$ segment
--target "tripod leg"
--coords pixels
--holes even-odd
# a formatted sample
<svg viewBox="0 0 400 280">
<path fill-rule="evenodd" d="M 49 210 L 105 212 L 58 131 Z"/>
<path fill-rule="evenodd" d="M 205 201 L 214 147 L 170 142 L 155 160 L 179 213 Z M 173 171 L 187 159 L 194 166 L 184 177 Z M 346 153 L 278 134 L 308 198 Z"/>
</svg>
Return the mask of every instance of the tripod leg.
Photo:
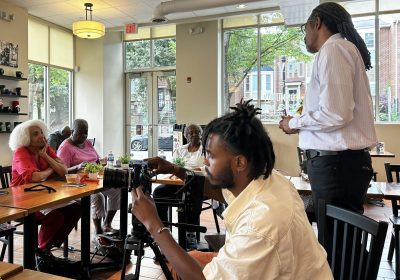
<svg viewBox="0 0 400 280">
<path fill-rule="evenodd" d="M 137 253 L 137 258 L 135 270 L 134 280 L 139 279 L 140 270 L 141 262 L 144 250 L 144 244 L 142 240 L 140 240 L 138 246 L 138 250 L 134 252 Z"/>
<path fill-rule="evenodd" d="M 171 273 L 158 247 L 155 243 L 156 242 L 149 242 L 149 245 L 152 249 L 160 265 L 167 280 L 173 280 Z"/>
</svg>

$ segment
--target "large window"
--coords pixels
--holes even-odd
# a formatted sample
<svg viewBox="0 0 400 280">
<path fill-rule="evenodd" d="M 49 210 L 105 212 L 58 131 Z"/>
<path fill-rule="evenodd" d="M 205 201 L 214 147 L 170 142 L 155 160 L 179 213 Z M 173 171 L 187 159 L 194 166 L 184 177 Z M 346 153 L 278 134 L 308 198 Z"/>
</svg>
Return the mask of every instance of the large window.
<svg viewBox="0 0 400 280">
<path fill-rule="evenodd" d="M 30 63 L 29 64 L 29 75 L 28 79 L 29 85 L 29 119 L 40 119 L 46 123 L 50 131 L 55 131 L 60 129 L 69 124 L 72 118 L 70 109 L 71 99 L 72 72 L 67 70 Z"/>
<path fill-rule="evenodd" d="M 71 31 L 65 30 L 53 26 L 49 26 L 42 22 L 31 18 L 28 20 L 29 72 L 28 78 L 29 94 L 29 119 L 39 119 L 45 122 L 51 132 L 62 128 L 71 123 L 72 117 L 71 113 L 73 62 L 73 36 Z"/>
<path fill-rule="evenodd" d="M 292 115 L 299 114 L 310 78 L 314 56 L 308 53 L 305 48 L 302 34 L 299 27 L 285 27 L 280 12 L 271 12 L 259 16 L 231 18 L 223 21 L 224 87 L 223 103 L 225 112 L 242 98 L 246 100 L 250 99 L 262 109 L 261 120 L 267 122 L 277 122 L 284 111 Z M 369 80 L 376 122 L 400 122 L 399 96 L 400 88 L 399 62 L 400 58 L 400 7 L 395 5 L 390 0 L 378 0 L 380 11 L 375 15 L 375 1 L 368 0 L 341 3 L 352 14 L 354 26 L 364 40 L 371 55 L 372 69 L 367 72 Z M 375 26 L 378 21 L 380 26 Z"/>
<path fill-rule="evenodd" d="M 306 53 L 303 41 L 303 36 L 299 28 L 295 27 L 288 28 L 283 25 L 275 25 L 273 26 L 261 26 L 229 29 L 224 31 L 225 69 L 225 82 L 224 109 L 227 110 L 242 99 L 247 100 L 252 99 L 255 104 L 262 109 L 261 120 L 266 121 L 277 121 L 285 110 L 293 115 L 301 104 L 302 97 L 305 93 L 306 83 L 305 70 L 303 69 L 313 57 Z M 288 83 L 295 83 L 299 85 L 296 89 L 296 94 L 291 94 L 287 86 Z M 263 16 L 260 18 L 275 18 L 271 16 Z M 278 19 L 278 13 L 274 13 Z"/>
</svg>

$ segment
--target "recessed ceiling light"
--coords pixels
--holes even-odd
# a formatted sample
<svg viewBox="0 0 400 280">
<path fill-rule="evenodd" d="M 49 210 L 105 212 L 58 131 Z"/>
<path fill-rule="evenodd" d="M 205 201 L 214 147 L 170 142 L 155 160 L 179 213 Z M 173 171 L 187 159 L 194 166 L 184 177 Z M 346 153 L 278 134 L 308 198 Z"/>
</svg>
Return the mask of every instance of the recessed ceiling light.
<svg viewBox="0 0 400 280">
<path fill-rule="evenodd" d="M 235 8 L 239 9 L 243 9 L 246 8 L 246 4 L 240 4 Z"/>
</svg>

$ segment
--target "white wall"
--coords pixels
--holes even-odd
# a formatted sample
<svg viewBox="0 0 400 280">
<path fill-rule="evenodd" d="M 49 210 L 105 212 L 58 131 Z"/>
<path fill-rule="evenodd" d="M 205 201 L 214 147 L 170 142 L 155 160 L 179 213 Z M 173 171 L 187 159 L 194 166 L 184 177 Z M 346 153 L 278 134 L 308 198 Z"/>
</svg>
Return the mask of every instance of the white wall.
<svg viewBox="0 0 400 280">
<path fill-rule="evenodd" d="M 104 100 L 104 106 L 103 111 L 104 115 L 103 122 L 104 139 L 103 153 L 105 154 L 112 150 L 116 158 L 124 153 L 124 108 L 124 86 L 123 63 L 123 55 L 122 32 L 108 32 L 104 38 L 103 57 L 104 66 L 103 71 L 104 92 L 103 96 Z"/>
<path fill-rule="evenodd" d="M 205 124 L 217 116 L 218 112 L 218 50 L 218 20 L 213 21 L 177 25 L 176 32 L 177 48 L 176 48 L 177 100 L 177 107 L 176 111 L 177 117 L 177 123 L 186 123 L 193 122 L 201 124 Z M 203 27 L 203 33 L 197 34 L 190 34 L 189 29 L 197 27 Z M 187 77 L 191 77 L 191 83 L 187 83 Z"/>
<path fill-rule="evenodd" d="M 75 72 L 74 89 L 74 113 L 75 119 L 81 118 L 87 120 L 89 125 L 89 133 L 88 138 L 96 138 L 95 147 L 100 156 L 103 156 L 104 136 L 103 124 L 104 118 L 103 104 L 104 100 L 103 79 L 103 39 L 90 40 L 86 39 L 81 39 L 76 37 L 75 44 L 75 64 L 80 70 Z"/>
<path fill-rule="evenodd" d="M 28 14 L 25 9 L 0 1 L 0 10 L 8 13 L 9 14 L 14 14 L 14 21 L 8 22 L 0 19 L 0 40 L 18 45 L 18 68 L 11 67 L 0 65 L 0 68 L 4 69 L 6 75 L 15 76 L 15 71 L 21 71 L 24 73 L 24 77 L 28 77 L 28 50 L 27 46 L 28 36 Z M 10 134 L 0 133 L 0 165 L 11 165 L 12 157 L 12 152 L 8 145 L 8 141 Z M 4 85 L 9 89 L 15 91 L 15 87 L 22 87 L 22 95 L 28 95 L 28 85 L 27 81 L 15 81 L 1 80 L 0 78 L 0 85 Z M 18 99 L 12 98 L 3 98 L 4 106 L 10 106 L 11 101 L 18 100 L 21 108 L 21 113 L 27 113 L 28 109 L 28 98 L 22 98 Z M 13 122 L 20 121 L 24 121 L 28 119 L 28 116 L 14 116 L 0 115 L 0 122 L 11 122 L 13 128 Z M 3 123 L 3 129 L 5 129 L 5 125 Z"/>
</svg>

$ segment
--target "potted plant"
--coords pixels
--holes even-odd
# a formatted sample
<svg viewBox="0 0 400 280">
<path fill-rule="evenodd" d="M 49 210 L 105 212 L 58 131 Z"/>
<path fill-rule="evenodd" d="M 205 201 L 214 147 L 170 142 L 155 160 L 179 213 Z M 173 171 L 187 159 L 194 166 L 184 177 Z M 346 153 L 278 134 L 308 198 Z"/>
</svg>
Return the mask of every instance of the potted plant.
<svg viewBox="0 0 400 280">
<path fill-rule="evenodd" d="M 85 173 L 88 173 L 89 179 L 97 179 L 98 174 L 102 169 L 103 168 L 101 164 L 93 163 L 87 163 L 84 168 Z"/>
<path fill-rule="evenodd" d="M 179 157 L 175 159 L 174 158 L 173 163 L 180 167 L 185 167 L 185 163 L 186 163 L 184 158 L 180 157 Z"/>
<path fill-rule="evenodd" d="M 121 168 L 124 169 L 128 169 L 129 167 L 130 160 L 130 156 L 128 155 L 124 155 L 119 157 L 119 161 L 121 162 Z"/>
</svg>

